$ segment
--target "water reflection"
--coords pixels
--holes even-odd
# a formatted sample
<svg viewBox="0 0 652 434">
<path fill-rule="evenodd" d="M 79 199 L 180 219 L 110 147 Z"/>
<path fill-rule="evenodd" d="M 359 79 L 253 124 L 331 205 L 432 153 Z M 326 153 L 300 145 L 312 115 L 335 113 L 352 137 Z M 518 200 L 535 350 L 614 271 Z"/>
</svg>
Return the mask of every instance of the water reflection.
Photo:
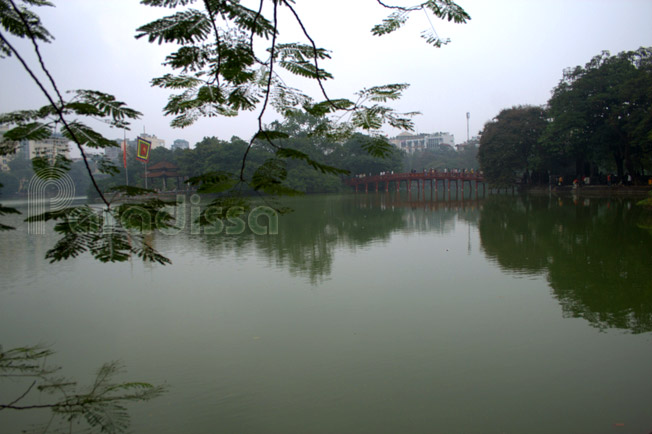
<svg viewBox="0 0 652 434">
<path fill-rule="evenodd" d="M 415 199 L 405 194 L 375 194 L 312 196 L 297 198 L 286 203 L 296 211 L 279 219 L 279 229 L 277 235 L 255 235 L 248 230 L 238 235 L 215 234 L 193 234 L 189 228 L 175 235 L 152 234 L 148 240 L 165 254 L 174 254 L 179 262 L 192 263 L 197 256 L 217 261 L 227 258 L 243 263 L 254 256 L 270 269 L 286 269 L 292 275 L 307 279 L 313 286 L 331 278 L 335 256 L 345 250 L 354 252 L 390 243 L 393 234 L 449 234 L 461 224 L 468 228 L 468 250 L 471 255 L 471 229 L 477 226 L 484 255 L 504 271 L 520 275 L 545 276 L 566 317 L 583 318 L 599 329 L 616 328 L 638 333 L 652 331 L 652 233 L 639 227 L 643 211 L 630 200 L 494 196 L 485 199 L 452 201 Z M 0 234 L 4 246 L 0 251 L 0 268 L 6 289 L 26 283 L 24 279 L 39 280 L 46 272 L 50 276 L 74 266 L 73 260 L 51 265 L 42 259 L 55 240 L 53 236 L 29 236 L 18 215 L 13 223 L 19 230 Z M 398 250 L 397 255 L 409 254 Z"/>
<path fill-rule="evenodd" d="M 559 302 L 566 317 L 585 318 L 591 325 L 602 329 L 613 328 L 626 329 L 636 333 L 652 331 L 652 238 L 647 231 L 636 227 L 642 213 L 631 200 L 554 198 L 525 196 L 518 198 L 494 196 L 485 201 L 479 225 L 482 246 L 487 256 L 496 262 L 502 269 L 523 274 L 545 274 L 556 298 Z"/>
<path fill-rule="evenodd" d="M 253 235 L 249 231 L 236 236 L 228 236 L 224 234 L 195 236 L 202 247 L 203 254 L 217 259 L 231 254 L 241 258 L 256 252 L 263 254 L 270 266 L 288 269 L 292 274 L 308 277 L 313 285 L 331 276 L 335 251 L 342 247 L 354 250 L 368 247 L 373 244 L 388 242 L 393 232 L 428 232 L 447 233 L 454 229 L 457 215 L 470 222 L 478 220 L 478 201 L 455 202 L 409 201 L 406 196 L 388 194 L 371 194 L 369 195 L 343 196 L 335 195 L 302 197 L 285 203 L 295 211 L 280 218 L 278 235 Z"/>
</svg>

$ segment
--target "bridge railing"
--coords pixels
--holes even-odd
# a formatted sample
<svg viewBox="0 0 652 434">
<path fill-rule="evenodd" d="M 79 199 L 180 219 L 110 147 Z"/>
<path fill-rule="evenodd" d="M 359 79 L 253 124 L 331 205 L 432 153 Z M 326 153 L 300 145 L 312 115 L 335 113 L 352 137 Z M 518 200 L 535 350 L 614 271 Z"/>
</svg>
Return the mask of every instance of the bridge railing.
<svg viewBox="0 0 652 434">
<path fill-rule="evenodd" d="M 483 182 L 483 176 L 476 172 L 477 173 L 444 172 L 435 171 L 431 172 L 405 173 L 394 174 L 376 175 L 348 178 L 345 182 L 350 185 L 370 183 L 380 182 L 409 180 L 411 179 L 422 180 L 430 180 L 434 179 L 439 180 L 451 180 L 476 181 Z"/>
</svg>

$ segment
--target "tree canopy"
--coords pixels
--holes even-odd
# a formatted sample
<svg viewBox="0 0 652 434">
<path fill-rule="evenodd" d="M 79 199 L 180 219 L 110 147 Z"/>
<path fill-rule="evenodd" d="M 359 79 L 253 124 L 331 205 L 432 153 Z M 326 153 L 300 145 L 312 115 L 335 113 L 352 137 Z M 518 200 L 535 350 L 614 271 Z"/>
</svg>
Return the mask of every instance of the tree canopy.
<svg viewBox="0 0 652 434">
<path fill-rule="evenodd" d="M 547 183 L 548 174 L 557 174 L 570 177 L 594 176 L 615 173 L 621 180 L 627 173 L 636 179 L 652 170 L 652 47 L 611 55 L 606 51 L 594 57 L 584 66 L 566 69 L 560 82 L 552 91 L 552 95 L 545 107 L 516 107 L 504 110 L 484 127 L 481 140 L 480 163 L 489 182 L 500 185 L 521 181 Z"/>
<path fill-rule="evenodd" d="M 578 66 L 564 71 L 563 78 L 554 90 L 548 104 L 548 114 L 551 120 L 548 130 L 542 139 L 548 153 L 555 159 L 574 163 L 576 174 L 589 174 L 598 170 L 615 171 L 621 177 L 627 172 L 633 174 L 652 167 L 652 48 L 641 48 L 635 51 L 622 52 L 612 57 L 607 50 L 592 58 L 584 67 Z"/>
<path fill-rule="evenodd" d="M 481 166 L 487 179 L 494 185 L 510 185 L 517 181 L 526 180 L 530 177 L 530 171 L 536 164 L 536 160 L 539 155 L 538 141 L 547 125 L 545 112 L 541 107 L 527 106 L 520 106 L 502 110 L 492 121 L 485 124 L 481 137 L 478 157 Z"/>
</svg>

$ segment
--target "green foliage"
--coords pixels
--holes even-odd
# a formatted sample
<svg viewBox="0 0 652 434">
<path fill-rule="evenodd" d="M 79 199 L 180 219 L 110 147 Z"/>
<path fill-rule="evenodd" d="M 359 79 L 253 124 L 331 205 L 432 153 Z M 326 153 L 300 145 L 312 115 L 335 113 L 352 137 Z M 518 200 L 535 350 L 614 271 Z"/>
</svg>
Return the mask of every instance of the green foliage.
<svg viewBox="0 0 652 434">
<path fill-rule="evenodd" d="M 64 106 L 64 111 L 73 113 L 77 115 L 92 116 L 100 118 L 106 123 L 113 127 L 125 129 L 129 129 L 127 119 L 137 119 L 143 114 L 130 108 L 123 102 L 117 101 L 113 95 L 93 90 L 83 90 L 78 90 L 68 91 L 74 95 L 73 99 Z M 106 146 L 116 146 L 114 141 L 112 145 L 106 144 Z"/>
<path fill-rule="evenodd" d="M 392 155 L 394 151 L 394 146 L 387 141 L 384 137 L 372 137 L 362 145 L 362 149 L 369 153 L 370 156 L 378 158 L 386 158 Z"/>
<path fill-rule="evenodd" d="M 232 175 L 231 173 L 222 171 L 213 171 L 215 172 L 210 172 L 197 176 L 188 179 L 188 184 L 198 187 L 196 192 L 203 193 L 221 193 L 231 189 L 236 185 L 237 181 Z"/>
<path fill-rule="evenodd" d="M 371 30 L 372 35 L 380 36 L 391 33 L 397 30 L 401 27 L 406 23 L 409 17 L 409 12 L 404 10 L 400 10 L 392 13 L 379 24 L 375 25 Z"/>
<path fill-rule="evenodd" d="M 20 214 L 20 212 L 16 209 L 11 207 L 7 207 L 0 204 L 0 216 L 2 216 L 10 214 Z M 14 227 L 3 224 L 0 223 L 0 231 L 3 231 L 15 229 Z M 0 184 L 0 188 L 4 185 Z"/>
<path fill-rule="evenodd" d="M 205 40 L 208 36 L 211 29 L 211 24 L 207 16 L 199 10 L 189 9 L 177 13 L 173 15 L 156 20 L 139 28 L 136 38 L 147 36 L 149 42 L 156 42 L 161 45 L 164 42 L 174 42 L 182 45 L 186 43 L 192 43 Z"/>
<path fill-rule="evenodd" d="M 642 206 L 646 208 L 651 211 L 652 211 L 652 191 L 651 191 L 649 192 L 648 193 L 648 197 L 645 199 L 641 200 L 638 202 L 637 203 L 638 206 Z"/>
<path fill-rule="evenodd" d="M 389 6 L 379 1 L 385 7 L 393 10 L 393 12 L 379 24 L 374 26 L 371 31 L 374 35 L 380 36 L 394 32 L 403 26 L 407 21 L 411 12 L 422 10 L 424 11 L 429 10 L 435 17 L 458 23 L 465 23 L 471 19 L 470 15 L 461 7 L 451 0 L 429 0 L 411 7 L 395 6 Z M 431 30 L 422 31 L 422 36 L 428 43 L 437 47 L 449 43 L 440 40 L 430 22 Z"/>
<path fill-rule="evenodd" d="M 652 48 L 641 48 L 635 51 L 623 52 L 615 56 L 606 51 L 595 57 L 583 67 L 579 66 L 565 70 L 561 81 L 555 89 L 548 103 L 551 122 L 542 140 L 549 158 L 548 165 L 554 169 L 572 166 L 570 173 L 574 175 L 587 175 L 597 171 L 616 172 L 621 179 L 626 173 L 635 174 L 652 168 L 652 141 L 649 132 L 652 127 L 652 54 Z"/>
<path fill-rule="evenodd" d="M 51 2 L 44 0 L 29 0 L 15 1 L 13 5 L 9 0 L 0 0 L 0 26 L 9 33 L 21 38 L 26 37 L 32 37 L 43 42 L 51 42 L 53 37 L 42 24 L 38 15 L 29 8 L 31 6 L 54 6 Z M 13 54 L 4 37 L 0 38 L 0 58 L 11 56 Z"/>
<path fill-rule="evenodd" d="M 148 262 L 155 262 L 161 264 L 169 264 L 170 260 L 155 251 L 145 236 L 154 229 L 173 227 L 170 223 L 174 218 L 163 208 L 171 204 L 155 199 L 149 201 L 136 203 L 123 203 L 114 209 L 99 211 L 88 206 L 70 207 L 29 217 L 25 220 L 32 223 L 40 221 L 55 221 L 54 231 L 62 236 L 52 248 L 47 251 L 46 257 L 51 263 L 76 257 L 83 253 L 89 253 L 96 259 L 102 262 L 123 262 L 128 260 L 134 255 Z"/>
<path fill-rule="evenodd" d="M 547 126 L 546 113 L 543 108 L 531 106 L 521 106 L 502 110 L 495 119 L 485 124 L 481 135 L 478 159 L 487 181 L 491 184 L 497 186 L 507 186 L 520 181 L 529 182 L 532 170 L 538 169 L 535 162 L 539 153 L 538 144 L 541 136 Z"/>
<path fill-rule="evenodd" d="M 125 405 L 134 402 L 148 401 L 159 396 L 165 392 L 166 388 L 143 382 L 116 382 L 115 377 L 124 373 L 123 364 L 115 361 L 102 365 L 96 374 L 94 382 L 87 387 L 81 388 L 73 381 L 55 376 L 59 368 L 46 366 L 46 360 L 54 355 L 52 351 L 41 346 L 19 347 L 4 351 L 0 345 L 0 377 L 13 380 L 28 379 L 33 381 L 22 395 L 8 404 L 0 404 L 0 410 L 48 409 L 52 411 L 52 418 L 48 424 L 40 428 L 43 434 L 52 429 L 65 428 L 72 430 L 73 423 L 84 421 L 90 429 L 110 433 L 118 433 L 125 432 L 129 426 L 129 416 Z M 54 396 L 51 400 L 41 398 L 34 403 L 20 403 L 29 397 L 31 390 L 37 390 L 43 395 Z"/>
<path fill-rule="evenodd" d="M 311 158 L 305 153 L 295 149 L 289 148 L 282 148 L 277 151 L 276 155 L 281 158 L 300 160 L 303 161 L 316 170 L 320 171 L 321 173 L 338 174 L 349 174 L 348 170 L 339 168 L 325 164 L 319 162 Z"/>
<path fill-rule="evenodd" d="M 4 133 L 3 140 L 4 141 L 40 140 L 51 137 L 52 132 L 51 128 L 47 125 L 40 122 L 31 122 L 26 124 L 21 124 L 14 128 Z"/>
<path fill-rule="evenodd" d="M 120 173 L 120 170 L 111 160 L 104 156 L 95 161 L 99 172 L 104 174 L 113 175 Z"/>
<path fill-rule="evenodd" d="M 35 175 L 42 179 L 59 179 L 70 170 L 73 161 L 62 155 L 57 155 L 53 161 L 49 158 L 45 156 L 36 156 L 31 161 L 33 170 Z"/>
<path fill-rule="evenodd" d="M 253 175 L 251 183 L 252 188 L 257 191 L 261 191 L 271 195 L 294 195 L 300 192 L 284 185 L 283 183 L 287 178 L 288 173 L 285 160 L 277 158 L 270 158 L 257 168 Z"/>
<path fill-rule="evenodd" d="M 396 148 L 386 143 L 383 139 L 358 133 L 354 135 L 340 147 L 334 150 L 329 156 L 332 161 L 337 161 L 339 166 L 348 170 L 353 175 L 385 172 L 394 171 L 398 173 L 402 170 L 402 166 L 404 153 Z M 377 155 L 370 154 L 369 150 Z"/>
</svg>

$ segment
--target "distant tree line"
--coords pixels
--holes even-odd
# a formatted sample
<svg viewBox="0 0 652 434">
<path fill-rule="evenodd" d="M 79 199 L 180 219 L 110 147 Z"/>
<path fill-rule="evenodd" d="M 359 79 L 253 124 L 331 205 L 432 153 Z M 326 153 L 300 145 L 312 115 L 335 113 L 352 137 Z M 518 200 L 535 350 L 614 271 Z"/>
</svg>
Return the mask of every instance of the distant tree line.
<svg viewBox="0 0 652 434">
<path fill-rule="evenodd" d="M 1 192 L 4 197 L 23 196 L 27 195 L 30 181 L 33 179 L 35 173 L 33 163 L 29 159 L 18 156 L 7 163 L 9 170 L 0 172 L 0 184 L 2 185 Z M 71 179 L 75 187 L 76 194 L 81 196 L 85 195 L 90 185 L 90 182 L 83 161 L 71 161 L 69 165 L 69 170 L 67 174 Z M 91 161 L 91 166 L 95 168 L 95 162 Z"/>
<path fill-rule="evenodd" d="M 325 137 L 314 134 L 328 119 L 302 114 L 296 114 L 286 118 L 282 122 L 276 121 L 269 126 L 270 130 L 285 134 L 289 137 L 275 141 L 281 146 L 295 149 L 308 155 L 312 161 L 346 170 L 352 175 L 359 173 L 378 173 L 382 171 L 401 171 L 403 162 L 403 152 L 392 146 L 384 157 L 370 155 L 366 149 L 376 141 L 384 139 L 363 134 L 354 134 L 343 140 L 337 136 Z M 212 137 L 205 137 L 191 149 L 180 149 L 172 150 L 161 147 L 151 150 L 148 167 L 164 161 L 178 165 L 178 172 L 186 178 L 197 177 L 206 173 L 229 173 L 238 172 L 242 165 L 243 157 L 250 143 L 234 135 L 229 141 Z M 340 175 L 318 171 L 303 159 L 291 159 L 280 163 L 275 169 L 284 172 L 282 186 L 287 192 L 312 193 L 340 192 L 344 188 Z M 100 187 L 107 190 L 112 187 L 123 184 L 128 176 L 130 185 L 144 187 L 145 164 L 135 159 L 135 150 L 130 149 L 128 153 L 127 175 L 121 166 L 118 174 L 98 180 Z M 267 143 L 261 141 L 249 150 L 245 172 L 247 176 L 253 176 L 276 153 Z M 164 188 L 162 180 L 149 178 L 147 188 L 160 190 Z M 168 180 L 167 189 L 183 189 L 187 187 L 182 181 Z"/>
<path fill-rule="evenodd" d="M 642 183 L 648 179 L 652 168 L 652 46 L 611 56 L 607 50 L 594 57 L 584 66 L 566 69 L 560 82 L 552 91 L 552 95 L 545 107 L 519 106 L 502 110 L 496 117 L 485 125 L 482 131 L 478 159 L 487 180 L 494 185 L 508 185 L 518 182 L 526 184 L 547 184 L 551 177 L 562 177 L 567 181 L 589 177 L 595 182 L 606 182 L 608 176 L 615 181 Z"/>
</svg>

